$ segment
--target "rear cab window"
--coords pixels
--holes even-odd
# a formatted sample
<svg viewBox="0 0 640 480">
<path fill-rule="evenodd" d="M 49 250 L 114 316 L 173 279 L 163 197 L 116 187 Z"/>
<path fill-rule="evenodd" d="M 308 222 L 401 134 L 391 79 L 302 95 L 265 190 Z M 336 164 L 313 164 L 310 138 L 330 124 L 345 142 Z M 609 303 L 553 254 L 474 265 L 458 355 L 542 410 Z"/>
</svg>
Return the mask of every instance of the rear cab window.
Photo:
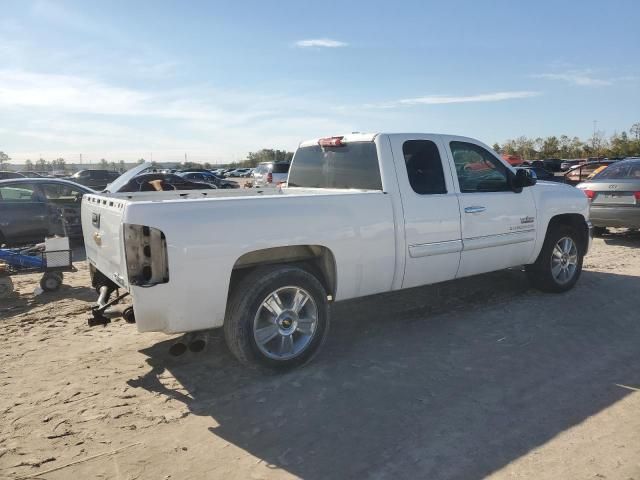
<svg viewBox="0 0 640 480">
<path fill-rule="evenodd" d="M 288 179 L 288 186 L 292 187 L 369 190 L 382 190 L 382 184 L 376 146 L 374 142 L 354 142 L 335 147 L 323 147 L 319 145 L 306 146 L 298 148 L 292 161 Z"/>
</svg>

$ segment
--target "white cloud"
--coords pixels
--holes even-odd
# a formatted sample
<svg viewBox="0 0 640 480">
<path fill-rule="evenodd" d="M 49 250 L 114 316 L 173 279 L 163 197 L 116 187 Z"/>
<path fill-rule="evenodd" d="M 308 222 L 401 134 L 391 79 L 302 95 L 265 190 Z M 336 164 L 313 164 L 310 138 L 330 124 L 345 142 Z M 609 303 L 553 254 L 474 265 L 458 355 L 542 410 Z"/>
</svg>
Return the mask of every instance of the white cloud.
<svg viewBox="0 0 640 480">
<path fill-rule="evenodd" d="M 533 78 L 537 78 L 551 80 L 563 81 L 570 84 L 578 86 L 608 86 L 613 84 L 612 80 L 599 79 L 592 76 L 592 72 L 589 70 L 584 70 L 580 71 L 574 70 L 561 73 L 545 73 L 532 75 Z"/>
<path fill-rule="evenodd" d="M 0 106 L 11 107 L 40 107 L 60 109 L 66 111 L 93 113 L 118 114 L 127 114 L 141 109 L 148 95 L 132 90 L 110 86 L 96 81 L 74 76 L 31 73 L 20 70 L 0 70 Z"/>
<path fill-rule="evenodd" d="M 59 113 L 84 114 L 158 118 L 231 124 L 246 121 L 269 113 L 268 104 L 260 105 L 247 95 L 243 99 L 248 103 L 243 105 L 241 100 L 229 92 L 218 92 L 195 87 L 181 90 L 150 91 L 119 87 L 86 77 L 67 75 L 33 73 L 20 70 L 0 70 L 0 109 L 14 107 L 40 108 Z"/>
<path fill-rule="evenodd" d="M 331 48 L 344 47 L 348 46 L 348 43 L 336 40 L 325 38 L 318 39 L 310 39 L 297 41 L 295 44 L 298 47 L 320 47 Z"/>
<path fill-rule="evenodd" d="M 0 130 L 4 148 L 16 162 L 42 154 L 46 158 L 62 157 L 75 159 L 81 151 L 85 159 L 116 158 L 134 160 L 153 151 L 154 159 L 175 161 L 183 158 L 185 151 L 192 158 L 201 161 L 227 161 L 244 157 L 248 151 L 265 147 L 294 148 L 301 139 L 317 136 L 319 132 L 351 131 L 353 126 L 317 99 L 300 98 L 282 95 L 230 90 L 217 90 L 205 85 L 188 85 L 179 89 L 157 89 L 124 87 L 89 77 L 70 75 L 47 74 L 15 69 L 0 69 L 0 118 L 11 118 L 11 123 L 2 123 Z"/>
<path fill-rule="evenodd" d="M 530 91 L 507 91 L 503 92 L 498 92 L 482 94 L 457 96 L 447 95 L 433 95 L 403 99 L 391 102 L 379 104 L 368 104 L 367 107 L 380 108 L 393 108 L 401 106 L 428 105 L 434 105 L 481 102 L 493 102 L 534 97 L 540 95 L 540 92 Z"/>
</svg>

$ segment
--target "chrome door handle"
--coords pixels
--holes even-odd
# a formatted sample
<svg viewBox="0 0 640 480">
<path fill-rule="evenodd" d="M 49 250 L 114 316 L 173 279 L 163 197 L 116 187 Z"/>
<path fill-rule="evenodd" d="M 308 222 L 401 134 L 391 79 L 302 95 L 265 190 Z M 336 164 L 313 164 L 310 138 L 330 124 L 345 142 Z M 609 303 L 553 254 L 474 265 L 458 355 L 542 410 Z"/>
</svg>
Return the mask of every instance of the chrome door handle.
<svg viewBox="0 0 640 480">
<path fill-rule="evenodd" d="M 470 206 L 464 208 L 465 213 L 480 213 L 485 211 L 486 209 L 486 207 L 482 206 Z"/>
</svg>

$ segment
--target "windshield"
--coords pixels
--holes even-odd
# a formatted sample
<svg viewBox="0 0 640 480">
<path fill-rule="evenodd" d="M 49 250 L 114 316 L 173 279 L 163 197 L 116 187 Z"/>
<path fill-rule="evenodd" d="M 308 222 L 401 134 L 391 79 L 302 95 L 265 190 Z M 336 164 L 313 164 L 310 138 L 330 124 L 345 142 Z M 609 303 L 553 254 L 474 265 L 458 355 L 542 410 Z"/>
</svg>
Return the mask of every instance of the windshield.
<svg viewBox="0 0 640 480">
<path fill-rule="evenodd" d="M 594 179 L 640 179 L 640 161 L 624 161 L 612 164 L 595 176 Z"/>
<path fill-rule="evenodd" d="M 293 187 L 350 189 L 382 190 L 381 180 L 376 147 L 373 142 L 357 142 L 338 147 L 328 147 L 324 148 L 317 145 L 299 148 L 294 157 L 288 179 L 288 186 Z"/>
</svg>

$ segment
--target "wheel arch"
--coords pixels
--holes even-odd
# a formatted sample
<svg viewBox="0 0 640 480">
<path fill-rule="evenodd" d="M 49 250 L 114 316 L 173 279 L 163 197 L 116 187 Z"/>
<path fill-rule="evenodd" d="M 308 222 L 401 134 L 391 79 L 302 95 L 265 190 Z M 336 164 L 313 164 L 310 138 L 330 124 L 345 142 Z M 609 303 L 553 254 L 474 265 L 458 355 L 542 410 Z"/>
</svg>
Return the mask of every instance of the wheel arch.
<svg viewBox="0 0 640 480">
<path fill-rule="evenodd" d="M 334 299 L 337 289 L 337 273 L 335 257 L 333 253 L 328 247 L 320 245 L 292 245 L 260 249 L 245 253 L 236 260 L 232 269 L 227 302 L 240 281 L 251 272 L 262 266 L 275 264 L 298 265 L 316 276 L 330 296 Z"/>
<path fill-rule="evenodd" d="M 585 217 L 579 213 L 563 213 L 551 217 L 547 225 L 544 239 L 550 230 L 555 227 L 560 225 L 564 226 L 568 226 L 573 228 L 580 233 L 580 239 L 581 247 L 585 253 L 588 248 L 589 242 L 589 225 Z"/>
</svg>

